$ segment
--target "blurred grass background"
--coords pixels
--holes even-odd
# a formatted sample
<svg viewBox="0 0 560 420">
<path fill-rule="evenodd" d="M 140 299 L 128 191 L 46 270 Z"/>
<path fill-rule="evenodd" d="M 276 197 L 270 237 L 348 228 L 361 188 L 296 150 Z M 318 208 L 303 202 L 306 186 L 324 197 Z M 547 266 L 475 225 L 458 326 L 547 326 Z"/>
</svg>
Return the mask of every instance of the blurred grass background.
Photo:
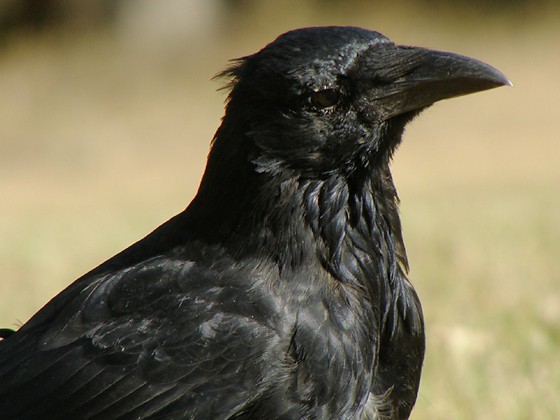
<svg viewBox="0 0 560 420">
<path fill-rule="evenodd" d="M 222 82 L 209 80 L 233 59 L 256 51 L 284 31 L 303 26 L 335 24 L 360 26 L 380 31 L 397 42 L 459 52 L 495 65 L 512 79 L 514 88 L 503 88 L 437 104 L 412 123 L 395 158 L 394 176 L 402 201 L 402 217 L 411 266 L 411 277 L 422 299 L 427 323 L 428 346 L 424 374 L 413 419 L 560 419 L 560 140 L 560 113 L 556 98 L 560 92 L 560 14 L 554 1 L 415 0 L 386 2 L 366 1 L 147 0 L 121 1 L 13 0 L 0 5 L 0 326 L 7 327 L 23 322 L 74 279 L 144 235 L 189 204 L 204 168 L 209 143 L 222 115 L 225 92 L 217 92 Z"/>
</svg>

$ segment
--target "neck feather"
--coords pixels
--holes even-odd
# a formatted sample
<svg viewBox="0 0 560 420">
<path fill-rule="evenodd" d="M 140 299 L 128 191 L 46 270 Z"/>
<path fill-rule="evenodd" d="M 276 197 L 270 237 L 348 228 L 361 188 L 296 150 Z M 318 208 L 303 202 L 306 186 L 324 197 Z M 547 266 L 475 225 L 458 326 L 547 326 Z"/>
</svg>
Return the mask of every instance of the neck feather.
<svg viewBox="0 0 560 420">
<path fill-rule="evenodd" d="M 404 276 L 408 268 L 398 212 L 398 198 L 392 180 L 387 161 L 378 170 L 364 174 L 355 173 L 353 177 L 334 174 L 324 179 L 303 179 L 292 174 L 274 175 L 256 172 L 250 163 L 232 165 L 234 172 L 217 174 L 212 172 L 206 174 L 199 193 L 187 211 L 192 221 L 192 229 L 207 240 L 214 239 L 225 245 L 232 254 L 269 259 L 278 265 L 281 270 L 319 262 L 335 279 L 358 288 L 369 288 L 364 279 L 385 279 L 389 281 L 398 273 Z"/>
</svg>

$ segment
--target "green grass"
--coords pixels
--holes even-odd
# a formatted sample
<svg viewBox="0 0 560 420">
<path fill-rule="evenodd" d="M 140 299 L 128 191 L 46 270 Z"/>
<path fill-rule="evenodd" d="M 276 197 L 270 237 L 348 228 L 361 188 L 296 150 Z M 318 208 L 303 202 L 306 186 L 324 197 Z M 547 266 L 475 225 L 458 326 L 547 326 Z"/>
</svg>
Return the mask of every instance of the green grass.
<svg viewBox="0 0 560 420">
<path fill-rule="evenodd" d="M 171 61 L 128 50 L 108 35 L 92 35 L 62 42 L 57 39 L 21 40 L 7 46 L 0 65 L 0 176 L 0 327 L 24 321 L 74 279 L 144 235 L 185 206 L 196 191 L 211 138 L 221 116 L 224 94 L 214 92 L 220 83 L 208 81 L 230 58 L 250 53 L 288 27 L 329 23 L 361 25 L 381 30 L 399 41 L 470 54 L 494 64 L 513 80 L 514 86 L 438 104 L 412 124 L 395 159 L 394 177 L 400 192 L 404 233 L 411 265 L 411 278 L 422 299 L 427 325 L 428 347 L 421 389 L 413 419 L 560 419 L 560 302 L 560 141 L 560 115 L 553 99 L 560 90 L 560 56 L 549 51 L 557 51 L 558 22 L 520 27 L 503 23 L 498 30 L 486 23 L 473 32 L 474 17 L 462 26 L 452 19 L 451 28 L 420 13 L 415 22 L 398 20 L 387 13 L 359 10 L 319 17 L 307 9 L 297 16 L 275 15 L 274 24 L 262 26 L 274 11 L 262 10 L 236 23 L 235 29 L 198 48 L 185 50 Z"/>
<path fill-rule="evenodd" d="M 556 291 L 560 269 L 552 263 L 560 253 L 560 225 L 556 212 L 541 211 L 550 205 L 550 191 L 462 191 L 415 195 L 402 207 L 412 267 L 412 276 L 423 302 L 427 325 L 428 349 L 420 397 L 415 414 L 415 418 L 511 418 L 515 419 L 556 418 L 560 412 L 555 396 L 560 388 L 560 373 L 558 369 L 560 297 Z"/>
</svg>

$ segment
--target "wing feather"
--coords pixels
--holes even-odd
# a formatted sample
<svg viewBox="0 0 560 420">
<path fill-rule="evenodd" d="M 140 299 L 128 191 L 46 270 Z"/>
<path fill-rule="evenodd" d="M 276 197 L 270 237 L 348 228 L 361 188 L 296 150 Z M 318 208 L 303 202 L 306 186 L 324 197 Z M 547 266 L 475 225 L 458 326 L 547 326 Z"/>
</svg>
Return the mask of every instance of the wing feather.
<svg viewBox="0 0 560 420">
<path fill-rule="evenodd" d="M 63 292 L 64 303 L 55 299 L 44 309 L 49 315 L 38 315 L 44 322 L 35 321 L 32 325 L 0 342 L 0 408 L 3 418 L 31 419 L 72 418 L 80 419 L 161 416 L 198 411 L 205 415 L 229 413 L 253 395 L 255 384 L 270 366 L 266 366 L 262 354 L 270 352 L 269 345 L 282 340 L 270 340 L 275 333 L 264 313 L 271 313 L 254 303 L 236 305 L 236 301 L 251 300 L 251 293 L 258 293 L 242 271 L 225 276 L 222 272 L 211 272 L 217 267 L 200 267 L 190 261 L 160 256 L 116 272 L 94 277 L 80 289 L 74 286 L 74 293 Z"/>
</svg>

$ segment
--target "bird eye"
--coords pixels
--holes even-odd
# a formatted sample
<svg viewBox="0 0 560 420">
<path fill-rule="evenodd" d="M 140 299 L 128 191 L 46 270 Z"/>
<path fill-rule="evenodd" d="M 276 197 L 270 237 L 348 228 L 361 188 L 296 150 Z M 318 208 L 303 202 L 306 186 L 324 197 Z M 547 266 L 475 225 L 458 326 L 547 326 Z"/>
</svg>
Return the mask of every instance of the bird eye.
<svg viewBox="0 0 560 420">
<path fill-rule="evenodd" d="M 335 89 L 321 89 L 323 90 L 316 91 L 312 93 L 311 98 L 313 105 L 319 108 L 326 108 L 331 107 L 335 105 L 339 102 L 341 96 L 339 91 Z"/>
</svg>

